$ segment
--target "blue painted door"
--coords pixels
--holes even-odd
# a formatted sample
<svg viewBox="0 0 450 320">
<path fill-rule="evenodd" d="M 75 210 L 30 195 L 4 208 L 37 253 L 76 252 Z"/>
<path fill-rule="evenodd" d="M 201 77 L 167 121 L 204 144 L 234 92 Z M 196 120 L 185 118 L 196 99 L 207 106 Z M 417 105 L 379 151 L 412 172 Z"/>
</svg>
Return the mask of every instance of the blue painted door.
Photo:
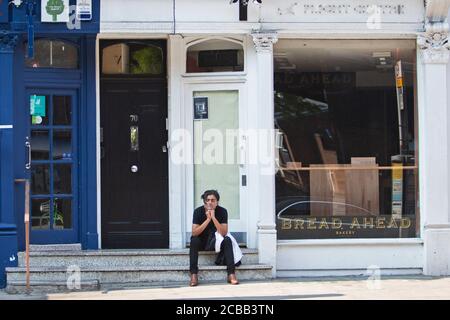
<svg viewBox="0 0 450 320">
<path fill-rule="evenodd" d="M 25 140 L 29 142 L 25 166 L 27 175 L 31 182 L 30 204 L 31 216 L 31 244 L 79 243 L 78 184 L 77 120 L 78 98 L 77 90 L 70 89 L 66 90 L 60 89 L 28 89 L 25 96 L 27 127 Z"/>
</svg>

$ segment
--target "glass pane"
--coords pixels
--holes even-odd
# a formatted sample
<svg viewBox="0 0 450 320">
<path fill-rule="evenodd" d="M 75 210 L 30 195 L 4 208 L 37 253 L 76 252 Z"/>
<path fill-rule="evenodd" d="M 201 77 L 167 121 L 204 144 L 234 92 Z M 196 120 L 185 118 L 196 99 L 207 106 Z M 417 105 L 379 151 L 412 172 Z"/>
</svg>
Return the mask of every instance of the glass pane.
<svg viewBox="0 0 450 320">
<path fill-rule="evenodd" d="M 53 99 L 53 124 L 56 125 L 71 125 L 72 112 L 71 105 L 71 96 L 54 96 Z"/>
<path fill-rule="evenodd" d="M 111 45 L 103 49 L 102 58 L 102 74 L 137 74 L 158 75 L 164 73 L 164 61 L 163 50 L 159 47 L 144 43 L 132 42 L 128 42 Z"/>
<path fill-rule="evenodd" d="M 64 229 L 68 229 L 72 228 L 72 203 L 71 199 L 54 199 L 54 218 L 53 229 L 59 230 Z"/>
<path fill-rule="evenodd" d="M 46 67 L 50 66 L 50 41 L 46 40 L 36 40 L 34 43 L 34 58 L 29 60 L 27 56 L 25 60 L 26 67 L 33 68 L 39 68 Z M 25 52 L 27 52 L 28 43 L 25 43 Z"/>
<path fill-rule="evenodd" d="M 74 45 L 67 42 L 44 39 L 35 40 L 34 49 L 34 58 L 29 60 L 26 56 L 25 63 L 28 68 L 59 68 L 78 69 L 78 48 Z M 26 44 L 26 48 L 28 44 Z"/>
<path fill-rule="evenodd" d="M 407 201 L 396 203 L 390 201 L 381 207 L 384 202 L 378 191 L 385 177 L 381 172 L 386 171 L 387 176 L 391 174 L 390 170 L 382 170 L 376 164 L 368 165 L 358 168 L 359 164 L 355 162 L 351 165 L 337 164 L 332 167 L 341 169 L 329 170 L 325 165 L 311 165 L 311 171 L 301 171 L 297 177 L 295 169 L 283 168 L 277 174 L 277 188 L 281 185 L 290 183 L 291 192 L 303 184 L 310 186 L 310 195 L 303 195 L 299 192 L 277 198 L 276 209 L 276 220 L 279 239 L 313 239 L 336 238 L 401 238 L 416 237 L 416 228 L 420 225 L 416 218 L 414 208 L 406 206 Z M 403 173 L 394 174 L 414 177 L 414 169 L 402 169 Z M 393 188 L 388 188 L 389 193 L 393 192 Z"/>
<path fill-rule="evenodd" d="M 129 74 L 129 49 L 128 45 L 124 44 L 116 44 L 107 47 L 103 49 L 102 56 L 102 74 Z"/>
<path fill-rule="evenodd" d="M 48 230 L 50 227 L 50 199 L 31 199 L 31 225 L 33 230 Z"/>
<path fill-rule="evenodd" d="M 276 192 L 276 216 L 279 239 L 364 238 L 388 238 L 415 237 L 419 236 L 420 222 L 417 208 L 418 190 L 418 172 L 415 160 L 418 156 L 417 141 L 417 113 L 415 100 L 416 43 L 408 40 L 365 41 L 347 40 L 281 40 L 274 48 L 275 127 L 278 131 L 276 161 L 278 171 L 275 178 Z"/>
<path fill-rule="evenodd" d="M 229 72 L 244 71 L 244 52 L 241 44 L 229 41 L 221 40 L 209 40 L 190 46 L 187 51 L 186 64 L 186 72 L 190 73 L 201 72 Z"/>
<path fill-rule="evenodd" d="M 51 46 L 51 62 L 50 66 L 56 68 L 61 68 L 78 69 L 78 51 L 77 47 L 73 45 L 66 42 L 58 41 L 52 41 Z"/>
<path fill-rule="evenodd" d="M 72 176 L 71 165 L 69 164 L 55 164 L 53 168 L 54 168 L 53 174 L 54 184 L 54 193 L 57 194 L 70 194 L 72 193 L 72 189 L 71 185 L 72 181 Z"/>
<path fill-rule="evenodd" d="M 30 138 L 31 146 L 31 153 L 32 161 L 35 160 L 49 160 L 49 131 L 47 130 L 32 130 L 31 133 L 31 140 Z"/>
<path fill-rule="evenodd" d="M 139 131 L 137 126 L 131 126 L 130 129 L 130 146 L 131 144 L 130 150 L 133 151 L 139 151 Z"/>
<path fill-rule="evenodd" d="M 148 74 L 157 75 L 163 73 L 163 53 L 161 48 L 150 46 L 136 44 L 132 44 L 130 47 L 130 74 Z"/>
<path fill-rule="evenodd" d="M 49 117 L 48 109 L 49 107 L 49 97 L 44 95 L 36 95 L 32 94 L 34 95 L 30 95 L 29 107 L 30 113 L 30 124 L 35 126 L 44 125 L 48 125 L 49 121 L 48 119 Z"/>
<path fill-rule="evenodd" d="M 218 190 L 220 194 L 220 205 L 228 210 L 228 219 L 239 219 L 240 215 L 240 211 L 239 150 L 238 146 L 239 110 L 239 100 L 238 91 L 209 91 L 207 92 L 194 92 L 194 98 L 200 98 L 203 104 L 207 104 L 207 108 L 201 108 L 207 110 L 207 114 L 203 113 L 199 120 L 194 120 L 194 183 L 195 205 L 200 207 L 203 203 L 200 197 L 205 190 L 212 189 Z"/>
<path fill-rule="evenodd" d="M 49 165 L 32 165 L 31 172 L 31 193 L 35 195 L 38 194 L 49 194 L 50 192 L 50 170 Z"/>
<path fill-rule="evenodd" d="M 72 143 L 71 139 L 72 137 L 71 130 L 54 130 L 53 135 L 53 160 L 72 160 Z"/>
</svg>

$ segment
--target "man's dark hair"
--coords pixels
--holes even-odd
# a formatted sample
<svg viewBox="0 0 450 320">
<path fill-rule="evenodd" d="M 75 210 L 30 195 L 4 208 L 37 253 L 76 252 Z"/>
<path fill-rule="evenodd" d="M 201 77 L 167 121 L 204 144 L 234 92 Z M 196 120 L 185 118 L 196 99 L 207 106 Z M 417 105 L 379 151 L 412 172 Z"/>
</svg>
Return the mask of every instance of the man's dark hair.
<svg viewBox="0 0 450 320">
<path fill-rule="evenodd" d="M 204 201 L 206 201 L 207 197 L 211 195 L 214 195 L 218 202 L 220 200 L 220 196 L 217 190 L 207 190 L 202 194 L 201 199 Z"/>
</svg>

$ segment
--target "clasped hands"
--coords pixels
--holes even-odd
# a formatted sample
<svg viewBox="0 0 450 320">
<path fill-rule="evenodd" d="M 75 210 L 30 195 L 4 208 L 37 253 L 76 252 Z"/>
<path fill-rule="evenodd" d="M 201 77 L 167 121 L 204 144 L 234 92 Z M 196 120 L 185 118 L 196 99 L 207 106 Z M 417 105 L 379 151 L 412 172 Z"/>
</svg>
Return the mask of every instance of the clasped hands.
<svg viewBox="0 0 450 320">
<path fill-rule="evenodd" d="M 206 209 L 205 213 L 207 217 L 207 219 L 211 220 L 211 219 L 215 217 L 215 210 L 213 209 Z"/>
</svg>

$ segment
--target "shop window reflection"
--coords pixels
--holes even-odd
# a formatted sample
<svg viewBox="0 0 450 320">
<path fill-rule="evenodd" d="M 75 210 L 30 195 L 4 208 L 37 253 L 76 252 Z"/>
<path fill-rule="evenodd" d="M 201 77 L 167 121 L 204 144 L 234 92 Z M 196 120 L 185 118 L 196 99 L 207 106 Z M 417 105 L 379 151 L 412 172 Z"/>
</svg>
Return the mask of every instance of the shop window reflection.
<svg viewBox="0 0 450 320">
<path fill-rule="evenodd" d="M 276 207 L 278 238 L 283 239 L 410 237 L 418 236 L 419 225 L 418 210 L 416 206 L 418 195 L 415 132 L 415 44 L 410 41 L 371 41 L 365 46 L 363 41 L 346 41 L 338 43 L 334 41 L 298 41 L 297 47 L 281 40 L 275 49 L 275 127 L 278 131 L 277 142 Z M 403 79 L 402 96 L 398 91 L 395 67 L 402 63 Z"/>
</svg>

